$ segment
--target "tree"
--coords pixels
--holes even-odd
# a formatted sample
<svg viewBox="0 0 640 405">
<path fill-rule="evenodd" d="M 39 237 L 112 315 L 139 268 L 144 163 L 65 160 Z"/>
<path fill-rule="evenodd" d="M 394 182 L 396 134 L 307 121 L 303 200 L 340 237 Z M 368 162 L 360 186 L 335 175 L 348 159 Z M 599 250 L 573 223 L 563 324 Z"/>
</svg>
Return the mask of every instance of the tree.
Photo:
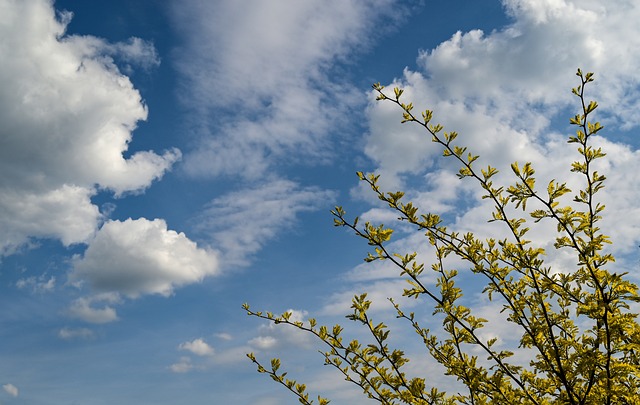
<svg viewBox="0 0 640 405">
<path fill-rule="evenodd" d="M 456 143 L 456 132 L 444 132 L 441 125 L 432 123 L 432 111 L 424 111 L 419 119 L 413 112 L 413 105 L 401 102 L 402 89 L 396 88 L 390 96 L 380 84 L 373 85 L 379 100 L 394 103 L 402 109 L 403 121 L 421 125 L 443 149 L 443 157 L 456 160 L 461 166 L 457 177 L 475 181 L 495 207 L 488 220 L 502 224 L 510 236 L 503 239 L 480 239 L 472 233 L 461 233 L 448 229 L 436 213 L 422 213 L 410 202 L 403 202 L 403 192 L 384 192 L 378 185 L 378 176 L 358 173 L 360 180 L 366 182 L 381 200 L 399 215 L 399 220 L 411 224 L 425 234 L 434 251 L 435 260 L 429 267 L 438 275 L 435 287 L 424 282 L 426 264 L 417 262 L 415 253 L 397 254 L 387 247 L 394 230 L 383 225 L 358 224 L 358 218 L 349 221 L 344 210 L 338 207 L 332 212 L 336 226 L 349 228 L 373 247 L 364 261 L 391 261 L 410 285 L 402 295 L 427 301 L 443 321 L 440 336 L 423 327 L 414 313 L 407 313 L 391 299 L 397 313 L 421 339 L 431 356 L 467 388 L 465 392 L 447 393 L 429 385 L 427 378 L 406 376 L 403 366 L 409 361 L 402 350 L 389 348 L 388 341 L 390 330 L 384 323 L 375 323 L 367 313 L 371 302 L 365 293 L 353 298 L 349 319 L 362 325 L 371 335 L 371 343 L 343 340 L 341 326 L 318 326 L 314 318 L 304 322 L 291 321 L 289 312 L 278 316 L 271 313 L 254 312 L 245 304 L 247 314 L 279 324 L 287 324 L 314 335 L 330 348 L 324 353 L 325 363 L 334 367 L 349 381 L 359 386 L 366 396 L 383 404 L 640 404 L 640 329 L 631 305 L 639 301 L 638 290 L 625 273 L 613 273 L 614 257 L 604 250 L 610 239 L 598 227 L 604 207 L 596 198 L 607 180 L 593 168 L 593 162 L 605 156 L 604 152 L 590 144 L 590 138 L 604 128 L 590 119 L 598 104 L 585 98 L 585 87 L 594 80 L 593 74 L 577 70 L 580 84 L 571 91 L 580 100 L 581 112 L 569 120 L 578 130 L 567 142 L 577 144 L 578 157 L 569 170 L 582 176 L 583 187 L 574 192 L 564 183 L 553 180 L 542 189 L 537 186 L 534 169 L 530 163 L 510 165 L 516 182 L 507 186 L 493 184 L 497 169 L 490 166 L 480 169 L 473 165 L 478 157 Z M 496 338 L 483 339 L 481 332 L 488 324 L 487 320 L 474 315 L 473 309 L 460 304 L 463 293 L 457 282 L 458 271 L 467 271 L 484 284 L 483 292 L 491 300 L 500 302 L 509 321 L 522 333 L 517 350 L 533 353 L 528 364 L 515 364 L 513 351 L 496 348 Z M 556 225 L 555 248 L 570 251 L 576 258 L 576 268 L 569 272 L 559 272 L 545 265 L 545 250 L 526 239 L 530 227 L 539 226 L 545 220 Z M 302 404 L 312 404 L 305 387 L 279 371 L 280 359 L 272 359 L 270 368 L 264 367 L 253 354 L 247 354 L 259 370 L 292 391 Z M 452 258 L 466 262 L 469 269 L 448 269 L 446 264 Z M 532 223 L 517 215 L 517 210 L 527 213 Z M 319 396 L 318 404 L 328 404 L 328 400 Z M 486 355 L 487 361 L 475 355 L 479 351 Z M 527 202 L 537 207 L 527 211 Z"/>
</svg>

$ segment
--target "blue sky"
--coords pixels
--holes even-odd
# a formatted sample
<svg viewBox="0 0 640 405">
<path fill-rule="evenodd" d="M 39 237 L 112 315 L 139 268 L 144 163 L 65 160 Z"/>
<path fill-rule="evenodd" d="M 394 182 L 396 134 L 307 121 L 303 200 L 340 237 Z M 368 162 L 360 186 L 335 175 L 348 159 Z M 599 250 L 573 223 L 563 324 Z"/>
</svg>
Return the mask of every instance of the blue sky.
<svg viewBox="0 0 640 405">
<path fill-rule="evenodd" d="M 337 204 L 369 221 L 391 223 L 394 217 L 357 182 L 355 171 L 378 172 L 388 190 L 403 189 L 418 205 L 442 214 L 454 227 L 489 235 L 499 231 L 486 225 L 487 205 L 470 183 L 457 181 L 451 165 L 438 159 L 439 152 L 417 128 L 400 125 L 398 109 L 374 102 L 370 84 L 400 85 L 420 109 L 433 108 L 437 120 L 458 133 L 483 161 L 504 170 L 514 160 L 533 162 L 543 183 L 567 171 L 574 150 L 564 142 L 577 106 L 570 93 L 578 66 L 597 75 L 590 97 L 598 100 L 606 134 L 595 141 L 609 154 L 600 167 L 610 180 L 602 197 L 609 210 L 602 227 L 612 236 L 620 270 L 636 271 L 640 235 L 638 198 L 640 93 L 637 70 L 640 65 L 640 5 L 633 1 L 560 0 L 446 1 L 197 1 L 92 1 L 0 0 L 0 243 L 0 404 L 278 404 L 298 402 L 256 371 L 244 354 L 251 351 L 264 360 L 281 355 L 289 372 L 339 404 L 365 404 L 355 390 L 324 366 L 315 341 L 285 328 L 275 328 L 244 314 L 241 303 L 276 312 L 292 310 L 299 319 L 314 317 L 327 324 L 343 321 L 353 294 L 368 291 L 375 302 L 372 313 L 396 325 L 385 299 L 401 295 L 404 284 L 386 264 L 362 265 L 368 246 L 347 233 L 333 228 L 329 211 Z M 392 246 L 399 251 L 417 251 L 428 260 L 429 250 L 422 236 L 401 227 Z M 499 305 L 471 295 L 480 314 L 497 322 L 494 332 L 510 345 L 508 325 L 498 319 Z M 573 259 L 550 248 L 548 262 L 560 269 L 572 267 Z M 410 331 L 393 338 L 410 353 L 421 351 Z M 551 248 L 550 229 L 543 228 L 532 235 L 536 242 Z M 429 369 L 429 360 L 419 355 L 410 367 L 417 373 Z M 433 368 L 433 383 L 456 387 Z"/>
</svg>

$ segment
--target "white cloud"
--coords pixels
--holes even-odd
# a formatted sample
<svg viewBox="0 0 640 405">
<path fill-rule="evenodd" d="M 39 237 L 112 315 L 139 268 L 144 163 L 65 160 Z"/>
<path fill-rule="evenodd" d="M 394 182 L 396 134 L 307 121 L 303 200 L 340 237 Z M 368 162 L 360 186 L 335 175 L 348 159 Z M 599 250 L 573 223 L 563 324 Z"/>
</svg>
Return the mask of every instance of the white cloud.
<svg viewBox="0 0 640 405">
<path fill-rule="evenodd" d="M 199 282 L 205 277 L 216 274 L 218 270 L 217 258 L 214 252 L 199 247 L 182 233 L 167 229 L 166 222 L 161 219 L 149 220 L 142 218 L 106 222 L 93 239 L 82 257 L 76 255 L 73 259 L 73 269 L 69 278 L 75 282 L 86 282 L 93 290 L 119 293 L 131 298 L 135 298 L 143 294 L 159 294 L 165 296 L 171 295 L 174 289 L 183 285 Z"/>
<path fill-rule="evenodd" d="M 197 338 L 192 341 L 183 343 L 178 346 L 178 350 L 185 350 L 199 356 L 210 356 L 214 354 L 214 349 L 207 343 L 201 338 Z"/>
<path fill-rule="evenodd" d="M 58 338 L 65 340 L 72 340 L 77 339 L 86 340 L 91 339 L 95 337 L 95 333 L 91 330 L 87 328 L 75 328 L 63 327 L 58 332 Z"/>
<path fill-rule="evenodd" d="M 185 373 L 193 369 L 194 367 L 189 357 L 184 356 L 184 357 L 179 358 L 181 359 L 176 363 L 172 364 L 169 368 L 172 372 L 177 373 Z"/>
<path fill-rule="evenodd" d="M 635 69 L 640 61 L 640 55 L 632 50 L 640 45 L 637 26 L 634 22 L 640 14 L 640 6 L 632 2 L 604 3 L 597 1 L 558 0 L 554 1 L 520 0 L 503 0 L 504 6 L 515 22 L 504 29 L 486 35 L 479 31 L 458 33 L 432 51 L 423 53 L 418 60 L 432 83 L 445 98 L 474 100 L 486 105 L 489 100 L 496 103 L 501 116 L 516 126 L 530 126 L 522 120 L 524 111 L 512 116 L 513 109 L 520 109 L 524 102 L 549 105 L 570 100 L 567 84 L 573 84 L 572 75 L 577 67 L 597 72 L 600 84 L 590 93 L 601 102 L 602 106 L 625 124 L 639 124 L 640 115 L 632 107 L 636 106 L 640 97 Z"/>
<path fill-rule="evenodd" d="M 201 337 L 190 342 L 186 342 L 178 346 L 178 350 L 189 351 L 198 357 L 181 356 L 178 361 L 171 365 L 169 369 L 176 373 L 185 373 L 194 370 L 207 370 L 217 366 L 223 366 L 227 369 L 241 365 L 246 361 L 246 354 L 257 349 L 255 346 L 244 345 L 227 348 L 219 351 L 214 351 Z"/>
<path fill-rule="evenodd" d="M 513 21 L 508 27 L 486 34 L 480 31 L 457 33 L 434 49 L 422 52 L 418 58 L 421 72 L 405 71 L 402 79 L 390 85 L 399 85 L 405 89 L 405 102 L 413 101 L 417 111 L 427 108 L 434 110 L 434 121 L 443 123 L 446 130 L 459 132 L 458 143 L 481 157 L 475 167 L 485 167 L 488 163 L 502 171 L 496 182 L 513 182 L 508 165 L 514 161 L 534 163 L 539 184 L 543 187 L 560 173 L 568 173 L 571 161 L 577 158 L 574 145 L 566 145 L 567 136 L 548 129 L 558 113 L 570 115 L 577 113 L 579 100 L 571 95 L 570 88 L 577 86 L 576 67 L 596 71 L 596 82 L 587 90 L 589 99 L 597 99 L 601 107 L 596 111 L 597 119 L 609 123 L 603 132 L 608 139 L 594 137 L 594 144 L 602 145 L 608 156 L 599 162 L 602 172 L 608 177 L 607 188 L 597 197 L 608 205 L 603 225 L 608 224 L 615 248 L 620 252 L 629 252 L 640 237 L 640 226 L 632 221 L 621 221 L 622 216 L 633 217 L 639 196 L 630 185 L 638 182 L 638 151 L 615 141 L 618 129 L 640 124 L 640 115 L 635 107 L 640 101 L 640 89 L 635 67 L 640 63 L 640 54 L 630 51 L 640 39 L 640 32 L 633 16 L 640 16 L 640 6 L 629 3 L 580 2 L 565 0 L 549 1 L 505 0 L 504 4 Z M 471 181 L 458 181 L 452 176 L 458 168 L 451 159 L 440 159 L 441 148 L 430 142 L 430 136 L 411 125 L 400 125 L 401 113 L 390 103 L 373 102 L 369 109 L 370 131 L 365 151 L 376 163 L 385 188 L 412 188 L 408 197 L 427 209 L 457 215 L 447 220 L 477 232 L 485 230 L 491 204 L 479 200 L 481 192 Z M 569 185 L 576 191 L 579 178 L 569 174 Z M 425 181 L 415 184 L 407 174 L 424 176 Z M 548 232 L 535 235 L 539 241 L 550 241 Z"/>
<path fill-rule="evenodd" d="M 0 253 L 5 254 L 12 253 L 27 241 L 29 237 L 54 238 L 60 239 L 66 245 L 83 242 L 90 238 L 100 219 L 100 214 L 97 207 L 91 203 L 90 198 L 94 192 L 87 188 L 80 187 L 63 184 L 59 187 L 49 190 L 26 190 L 20 186 L 8 188 L 0 186 L 0 225 L 2 229 L 0 239 Z"/>
<path fill-rule="evenodd" d="M 199 177 L 234 176 L 242 181 L 237 191 L 213 200 L 197 218 L 201 230 L 209 234 L 215 245 L 222 252 L 225 264 L 243 265 L 285 226 L 290 226 L 298 212 L 316 209 L 334 197 L 331 192 L 313 188 L 303 188 L 288 180 L 279 180 L 284 176 L 277 171 L 295 167 L 327 164 L 336 158 L 336 151 L 352 148 L 345 125 L 353 119 L 349 114 L 363 105 L 362 93 L 348 82 L 338 66 L 369 47 L 378 35 L 392 27 L 406 14 L 407 6 L 393 0 L 377 0 L 366 4 L 356 1 L 312 1 L 304 2 L 285 0 L 257 4 L 243 1 L 224 0 L 214 3 L 191 0 L 174 4 L 172 16 L 174 24 L 184 41 L 184 46 L 175 53 L 175 63 L 181 75 L 181 95 L 188 112 L 188 128 L 196 139 L 182 166 L 188 175 Z"/>
<path fill-rule="evenodd" d="M 97 302 L 100 303 L 105 302 L 111 304 L 119 303 L 119 297 L 115 294 L 99 294 L 88 298 L 79 298 L 72 302 L 68 310 L 68 313 L 71 317 L 95 324 L 102 324 L 116 321 L 118 318 L 116 311 L 113 307 L 105 304 L 100 308 L 96 308 L 92 305 Z"/>
<path fill-rule="evenodd" d="M 128 158 L 123 157 L 138 121 L 146 119 L 147 111 L 139 93 L 126 76 L 122 75 L 112 57 L 142 66 L 149 66 L 159 63 L 152 45 L 138 38 L 115 44 L 90 36 L 67 36 L 64 31 L 72 16 L 68 13 L 56 17 L 51 1 L 40 0 L 25 2 L 3 2 L 0 20 L 0 55 L 4 62 L 0 68 L 0 112 L 2 147 L 0 151 L 0 169 L 4 175 L 0 178 L 0 254 L 10 254 L 32 237 L 60 239 L 65 245 L 87 242 L 101 221 L 98 209 L 90 201 L 97 188 L 109 190 L 118 195 L 129 192 L 141 192 L 165 173 L 180 156 L 179 150 L 170 150 L 161 155 L 146 151 L 135 152 Z"/>
<path fill-rule="evenodd" d="M 278 326 L 271 322 L 263 324 L 259 328 L 259 335 L 246 342 L 255 350 L 260 350 L 267 351 L 279 347 L 287 346 L 288 347 L 301 347 L 308 348 L 311 346 L 312 336 L 308 333 L 288 325 L 279 324 Z M 300 310 L 290 309 L 286 311 L 291 314 L 289 320 L 292 322 L 307 322 L 308 311 Z"/>
<path fill-rule="evenodd" d="M 48 276 L 45 273 L 37 277 L 33 276 L 19 279 L 16 283 L 16 287 L 19 289 L 29 289 L 35 293 L 50 292 L 55 288 L 56 280 L 55 276 L 46 277 Z"/>
<path fill-rule="evenodd" d="M 405 100 L 434 111 L 435 121 L 445 123 L 445 129 L 458 131 L 476 151 L 491 153 L 491 158 L 504 156 L 503 162 L 518 157 L 523 160 L 543 150 L 544 138 L 542 131 L 548 127 L 550 117 L 562 108 L 575 105 L 569 89 L 576 86 L 575 71 L 577 67 L 596 72 L 597 82 L 591 86 L 589 97 L 600 100 L 601 110 L 615 116 L 624 127 L 640 123 L 640 115 L 634 107 L 640 100 L 640 89 L 635 67 L 640 63 L 640 54 L 631 51 L 640 40 L 634 16 L 640 15 L 640 7 L 627 3 L 580 2 L 564 0 L 555 1 L 505 0 L 505 7 L 515 21 L 503 29 L 486 34 L 481 31 L 459 32 L 432 50 L 422 52 L 418 58 L 419 72 L 405 71 L 401 84 L 405 89 Z M 387 103 L 378 103 L 372 108 L 370 122 L 372 134 L 365 150 L 385 170 L 393 174 L 427 169 L 440 150 L 429 142 L 429 137 L 414 128 L 400 125 L 397 109 Z M 399 137 L 387 136 L 398 131 Z M 494 148 L 499 141 L 501 148 Z"/>
<path fill-rule="evenodd" d="M 274 238 L 286 228 L 292 226 L 298 213 L 316 210 L 323 207 L 332 208 L 335 196 L 334 192 L 313 187 L 302 188 L 296 183 L 285 180 L 274 180 L 253 188 L 230 193 L 215 199 L 209 204 L 198 219 L 199 229 L 204 232 L 210 232 L 214 244 L 223 253 L 223 260 L 227 263 L 246 264 L 251 255 L 257 252 L 270 240 Z"/>
<path fill-rule="evenodd" d="M 153 44 L 137 37 L 133 37 L 124 42 L 119 42 L 114 44 L 102 43 L 101 46 L 102 51 L 111 54 L 127 63 L 139 66 L 145 69 L 149 69 L 158 66 L 160 63 L 160 59 Z"/>
<path fill-rule="evenodd" d="M 215 337 L 222 340 L 229 341 L 233 340 L 233 336 L 231 334 L 222 332 L 224 333 L 218 333 L 214 334 Z"/>
<path fill-rule="evenodd" d="M 19 393 L 19 389 L 14 385 L 10 383 L 6 384 L 5 384 L 2 386 L 5 392 L 14 397 L 18 397 Z"/>
<path fill-rule="evenodd" d="M 408 300 L 402 297 L 403 290 L 410 287 L 405 280 L 398 277 L 394 280 L 379 280 L 375 281 L 369 280 L 359 282 L 354 285 L 348 285 L 347 289 L 332 294 L 327 300 L 325 305 L 320 312 L 324 316 L 345 316 L 353 312 L 351 307 L 354 296 L 367 292 L 367 299 L 371 301 L 370 314 L 377 312 L 385 312 L 390 313 L 395 310 L 387 298 L 392 298 L 404 308 L 408 308 L 417 304 L 416 300 Z"/>
<path fill-rule="evenodd" d="M 259 336 L 252 339 L 248 342 L 251 346 L 261 350 L 268 350 L 274 348 L 278 342 L 276 338 L 272 336 Z"/>
<path fill-rule="evenodd" d="M 159 219 L 151 221 L 143 218 L 138 220 L 114 221 L 107 221 L 93 239 L 83 256 L 77 255 L 73 257 L 73 269 L 69 276 L 70 281 L 79 285 L 87 283 L 93 291 L 104 291 L 104 293 L 76 299 L 68 310 L 71 316 L 92 323 L 107 323 L 118 319 L 116 311 L 111 305 L 105 305 L 96 309 L 95 302 L 120 303 L 121 294 L 130 298 L 136 298 L 143 294 L 153 294 L 170 295 L 176 287 L 201 281 L 205 276 L 217 273 L 217 259 L 213 252 L 200 248 L 183 234 L 167 229 L 166 223 Z M 197 349 L 194 345 L 187 348 Z"/>
<path fill-rule="evenodd" d="M 336 79 L 332 71 L 335 61 L 346 61 L 359 51 L 367 48 L 382 26 L 391 27 L 405 11 L 405 7 L 392 0 L 381 0 L 365 3 L 354 1 L 311 1 L 303 2 L 286 0 L 258 3 L 228 0 L 211 3 L 194 0 L 177 3 L 174 9 L 174 20 L 187 45 L 178 53 L 177 66 L 183 75 L 184 101 L 194 112 L 194 128 L 202 137 L 196 148 L 185 157 L 185 167 L 188 173 L 199 176 L 240 175 L 250 179 L 258 178 L 276 162 L 289 161 L 306 164 L 327 160 L 332 149 L 327 142 L 330 136 L 339 132 L 340 123 L 348 118 L 348 111 L 357 104 L 360 97 L 348 83 Z M 239 112 L 235 119 L 220 120 L 215 113 L 220 110 Z M 375 24 L 384 18 L 384 24 Z"/>
<path fill-rule="evenodd" d="M 254 347 L 247 345 L 238 346 L 229 348 L 222 350 L 218 351 L 215 356 L 211 358 L 211 365 L 224 365 L 227 369 L 231 367 L 235 367 L 242 364 L 247 360 L 246 354 L 256 349 Z"/>
<path fill-rule="evenodd" d="M 179 361 L 169 366 L 170 370 L 176 373 L 185 373 L 194 370 L 206 370 L 216 365 L 236 365 L 242 362 L 246 358 L 246 354 L 255 348 L 246 345 L 227 348 L 218 352 L 202 338 L 196 338 L 196 339 L 182 343 L 176 348 L 181 351 L 187 351 L 197 356 L 195 359 L 188 356 L 181 356 Z M 231 336 L 227 334 L 216 334 L 217 337 L 224 340 L 232 340 Z"/>
</svg>

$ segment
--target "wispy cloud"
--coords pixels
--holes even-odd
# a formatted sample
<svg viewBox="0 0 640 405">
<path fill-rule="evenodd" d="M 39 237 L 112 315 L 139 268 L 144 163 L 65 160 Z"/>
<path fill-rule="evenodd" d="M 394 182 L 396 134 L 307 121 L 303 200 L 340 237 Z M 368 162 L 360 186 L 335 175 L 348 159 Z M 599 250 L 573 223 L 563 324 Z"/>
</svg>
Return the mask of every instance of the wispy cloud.
<svg viewBox="0 0 640 405">
<path fill-rule="evenodd" d="M 91 329 L 85 328 L 77 328 L 63 327 L 58 332 L 58 338 L 65 340 L 87 340 L 95 338 L 95 333 Z"/>
<path fill-rule="evenodd" d="M 233 340 L 233 336 L 231 334 L 223 332 L 219 333 L 215 333 L 214 336 L 219 339 L 225 341 L 229 341 Z"/>
<path fill-rule="evenodd" d="M 316 1 L 302 2 L 285 0 L 263 3 L 225 0 L 213 3 L 192 0 L 176 3 L 173 8 L 173 23 L 185 42 L 175 53 L 174 62 L 181 75 L 181 99 L 187 110 L 186 126 L 194 138 L 193 147 L 185 154 L 182 167 L 187 175 L 200 178 L 230 177 L 238 180 L 237 191 L 214 199 L 197 218 L 201 229 L 207 229 L 213 245 L 222 252 L 226 263 L 246 266 L 258 251 L 277 234 L 276 230 L 283 226 L 290 226 L 299 212 L 317 209 L 334 198 L 332 192 L 313 187 L 302 187 L 288 179 L 288 174 L 297 167 L 308 167 L 329 164 L 339 157 L 341 150 L 351 148 L 348 129 L 351 113 L 365 106 L 363 94 L 351 84 L 339 66 L 349 66 L 349 59 L 369 48 L 380 33 L 393 26 L 406 14 L 407 6 L 392 0 L 378 0 L 366 4 L 355 1 Z"/>
<path fill-rule="evenodd" d="M 184 356 L 179 359 L 179 361 L 170 365 L 169 368 L 172 372 L 177 373 L 185 373 L 190 371 L 195 368 L 194 367 L 191 358 L 187 356 Z"/>
<path fill-rule="evenodd" d="M 38 276 L 32 276 L 25 278 L 19 279 L 16 283 L 16 287 L 19 289 L 28 289 L 35 293 L 40 293 L 53 291 L 55 287 L 56 283 L 56 276 L 48 276 L 45 274 Z"/>
<path fill-rule="evenodd" d="M 215 248 L 221 252 L 223 261 L 228 264 L 245 264 L 269 241 L 275 238 L 284 229 L 290 228 L 294 224 L 298 214 L 319 209 L 332 207 L 335 197 L 334 192 L 313 187 L 302 187 L 293 182 L 285 180 L 275 180 L 249 189 L 245 189 L 219 197 L 210 202 L 198 218 L 198 230 L 209 235 Z"/>
<path fill-rule="evenodd" d="M 201 136 L 196 148 L 187 154 L 184 167 L 188 173 L 197 176 L 238 175 L 254 179 L 284 160 L 300 163 L 305 159 L 317 162 L 330 158 L 329 139 L 340 133 L 340 123 L 345 120 L 360 96 L 335 69 L 336 61 L 345 61 L 370 45 L 380 29 L 377 23 L 383 21 L 385 26 L 392 26 L 407 9 L 391 0 L 379 0 L 365 4 L 357 1 L 301 2 L 284 0 L 260 4 L 229 0 L 212 3 L 193 1 L 175 3 L 174 22 L 185 39 L 185 45 L 177 54 L 177 65 L 183 76 L 183 102 L 194 112 L 191 116 L 194 130 Z M 222 118 L 218 111 L 231 113 Z"/>
</svg>

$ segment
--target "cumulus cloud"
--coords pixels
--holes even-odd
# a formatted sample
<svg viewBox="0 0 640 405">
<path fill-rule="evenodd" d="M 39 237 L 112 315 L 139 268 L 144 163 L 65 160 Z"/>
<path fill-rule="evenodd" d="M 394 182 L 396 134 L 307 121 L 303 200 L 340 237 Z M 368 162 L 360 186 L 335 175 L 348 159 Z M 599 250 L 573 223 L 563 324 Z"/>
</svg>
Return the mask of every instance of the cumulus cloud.
<svg viewBox="0 0 640 405">
<path fill-rule="evenodd" d="M 197 338 L 192 341 L 185 342 L 179 345 L 178 348 L 180 350 L 188 351 L 196 355 L 201 356 L 210 356 L 214 354 L 214 349 L 207 343 L 201 338 Z"/>
<path fill-rule="evenodd" d="M 75 243 L 84 242 L 90 238 L 100 220 L 100 214 L 98 208 L 90 202 L 90 197 L 95 193 L 91 189 L 63 184 L 58 188 L 47 190 L 27 190 L 19 186 L 12 186 L 8 188 L 0 186 L 0 225 L 2 229 L 0 236 L 0 254 L 10 254 L 27 242 L 29 237 L 50 238 L 56 238 L 66 245 Z"/>
<path fill-rule="evenodd" d="M 1 129 L 0 168 L 3 174 L 0 179 L 0 254 L 10 254 L 33 237 L 59 239 L 66 245 L 87 242 L 101 221 L 100 213 L 90 200 L 98 189 L 110 190 L 116 195 L 142 191 L 159 178 L 180 158 L 180 152 L 175 149 L 159 154 L 149 151 L 133 152 L 129 158 L 124 157 L 137 122 L 147 118 L 147 110 L 139 93 L 117 67 L 114 58 L 132 64 L 152 66 L 158 63 L 158 56 L 150 43 L 135 37 L 122 43 L 112 43 L 90 36 L 71 36 L 64 34 L 71 17 L 70 12 L 56 15 L 51 1 L 3 2 L 0 20 L 0 53 L 4 62 L 0 68 L 0 84 L 3 89 L 0 99 L 0 120 L 3 124 Z"/>
<path fill-rule="evenodd" d="M 5 384 L 2 386 L 5 392 L 14 397 L 18 397 L 19 393 L 19 389 L 14 385 L 10 383 L 6 384 Z"/>
<path fill-rule="evenodd" d="M 605 108 L 625 125 L 637 125 L 640 115 L 631 108 L 638 104 L 638 80 L 633 69 L 640 61 L 640 55 L 629 50 L 638 48 L 637 26 L 633 22 L 640 14 L 640 6 L 631 2 L 603 4 L 597 1 L 560 0 L 556 1 L 504 0 L 503 5 L 514 22 L 503 29 L 486 34 L 481 31 L 459 32 L 433 50 L 424 52 L 419 56 L 418 61 L 429 81 L 447 99 L 473 99 L 485 105 L 495 101 L 495 114 L 507 120 L 515 126 L 531 125 L 522 121 L 522 115 L 511 114 L 515 109 L 519 110 L 523 103 L 549 105 L 570 100 L 570 94 L 566 89 L 577 66 L 599 74 L 599 85 L 592 90 Z M 515 102 L 512 108 L 507 107 Z"/>
<path fill-rule="evenodd" d="M 73 259 L 73 269 L 69 277 L 73 282 L 85 282 L 94 290 L 121 294 L 133 299 L 145 294 L 159 294 L 165 296 L 170 296 L 176 287 L 201 281 L 204 277 L 216 274 L 218 270 L 217 257 L 213 251 L 199 247 L 182 233 L 167 229 L 167 223 L 161 219 L 150 220 L 142 218 L 122 221 L 115 220 L 106 222 L 93 239 L 83 256 L 76 255 Z"/>
<path fill-rule="evenodd" d="M 489 163 L 502 171 L 497 181 L 511 181 L 509 165 L 512 161 L 532 162 L 537 170 L 538 183 L 544 185 L 559 173 L 567 173 L 571 163 L 577 156 L 574 145 L 566 144 L 567 137 L 550 126 L 559 113 L 573 115 L 578 108 L 577 100 L 569 90 L 576 85 L 575 71 L 577 67 L 596 71 L 597 82 L 590 87 L 588 98 L 599 100 L 598 119 L 607 122 L 606 138 L 594 137 L 594 144 L 602 145 L 609 155 L 599 163 L 608 178 L 607 189 L 598 196 L 608 206 L 609 224 L 618 223 L 621 215 L 637 211 L 633 202 L 639 197 L 627 185 L 637 180 L 638 151 L 615 141 L 619 130 L 640 123 L 635 105 L 640 101 L 640 91 L 635 68 L 640 62 L 639 53 L 627 51 L 638 39 L 638 27 L 629 16 L 640 15 L 640 7 L 631 3 L 603 5 L 599 2 L 504 0 L 505 9 L 513 19 L 511 25 L 487 34 L 480 31 L 459 32 L 432 50 L 422 51 L 418 58 L 420 71 L 405 70 L 402 78 L 391 84 L 403 86 L 407 102 L 412 100 L 418 109 L 434 109 L 434 121 L 443 123 L 446 130 L 460 132 L 458 142 L 481 156 L 477 165 L 484 167 Z M 457 168 L 452 161 L 440 159 L 441 149 L 430 142 L 429 137 L 417 128 L 399 124 L 399 111 L 388 103 L 372 103 L 369 109 L 370 130 L 365 151 L 375 162 L 387 187 L 404 188 L 407 174 L 424 176 L 410 196 L 423 206 L 447 212 L 457 209 L 457 223 L 477 232 L 486 227 L 486 218 L 478 216 L 492 208 L 488 202 L 480 202 L 471 182 L 457 181 L 452 177 Z M 610 227 L 615 244 L 622 251 L 628 251 L 640 235 L 638 225 Z M 579 177 L 569 177 L 569 186 L 575 190 L 579 187 Z M 540 234 L 540 241 L 549 236 Z"/>
<path fill-rule="evenodd" d="M 603 5 L 599 2 L 505 0 L 504 5 L 514 21 L 507 27 L 487 34 L 481 31 L 458 32 L 434 49 L 421 52 L 418 58 L 420 72 L 406 70 L 399 84 L 406 85 L 406 99 L 434 110 L 436 118 L 474 142 L 474 146 L 489 149 L 499 140 L 509 146 L 499 152 L 510 153 L 507 157 L 522 156 L 525 151 L 532 155 L 540 150 L 543 130 L 547 130 L 550 117 L 574 101 L 569 90 L 575 86 L 574 74 L 577 67 L 597 72 L 598 81 L 590 89 L 590 96 L 600 101 L 601 110 L 617 118 L 622 126 L 637 125 L 640 114 L 631 112 L 640 95 L 634 66 L 640 63 L 640 55 L 629 51 L 638 40 L 637 27 L 630 16 L 640 15 L 640 8 L 629 3 Z M 423 151 L 435 149 L 421 136 L 418 143 L 408 135 L 402 135 L 403 142 L 394 142 L 398 146 L 384 144 L 390 140 L 382 134 L 391 127 L 397 130 L 397 112 L 393 106 L 377 103 L 370 119 L 372 135 L 365 151 L 377 161 L 398 171 L 411 171 L 424 167 Z M 407 162 L 402 164 L 397 157 L 403 151 L 397 148 L 424 145 L 419 153 L 411 153 Z M 403 128 L 401 133 L 414 134 L 413 129 Z"/>
<path fill-rule="evenodd" d="M 293 225 L 296 215 L 300 213 L 316 210 L 322 207 L 332 208 L 335 197 L 334 192 L 313 187 L 301 187 L 292 181 L 284 180 L 273 180 L 252 188 L 230 193 L 210 202 L 198 219 L 198 228 L 203 232 L 210 232 L 214 244 L 223 253 L 223 260 L 227 263 L 246 264 L 251 255 L 260 250 L 266 242 L 274 238 L 284 229 Z"/>
</svg>

